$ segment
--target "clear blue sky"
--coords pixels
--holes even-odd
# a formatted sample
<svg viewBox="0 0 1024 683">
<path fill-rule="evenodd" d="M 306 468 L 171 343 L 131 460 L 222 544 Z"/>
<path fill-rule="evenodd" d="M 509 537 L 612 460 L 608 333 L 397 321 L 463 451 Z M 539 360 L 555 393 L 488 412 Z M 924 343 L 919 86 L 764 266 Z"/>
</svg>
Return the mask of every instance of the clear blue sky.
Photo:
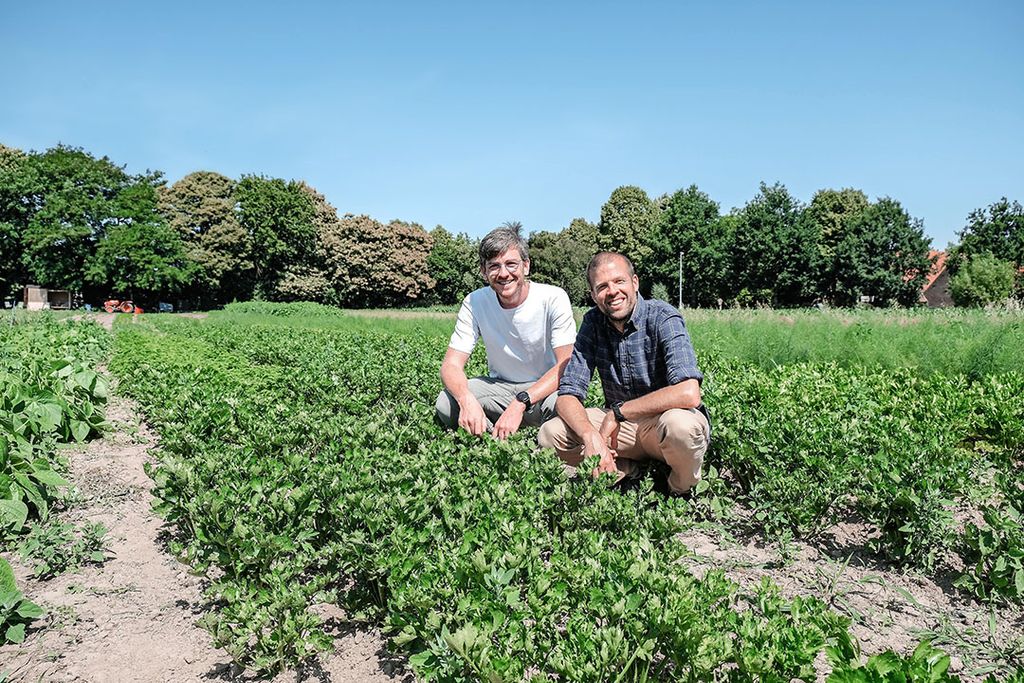
<svg viewBox="0 0 1024 683">
<path fill-rule="evenodd" d="M 892 196 L 919 219 L 938 248 L 952 240 L 970 211 L 1005 196 L 1024 202 L 1024 2 L 553 2 L 201 3 L 0 1 L 0 143 L 38 152 L 61 142 L 110 158 L 133 172 L 158 168 L 172 182 L 195 170 L 214 170 L 234 178 L 247 173 L 305 179 L 343 212 L 366 213 L 383 220 L 397 218 L 479 235 L 506 220 L 521 220 L 528 230 L 560 230 L 576 215 L 594 220 L 614 187 L 635 183 L 654 196 L 696 183 L 727 211 L 752 199 L 760 181 L 780 181 L 805 202 L 820 188 L 856 186 L 873 198 Z"/>
</svg>

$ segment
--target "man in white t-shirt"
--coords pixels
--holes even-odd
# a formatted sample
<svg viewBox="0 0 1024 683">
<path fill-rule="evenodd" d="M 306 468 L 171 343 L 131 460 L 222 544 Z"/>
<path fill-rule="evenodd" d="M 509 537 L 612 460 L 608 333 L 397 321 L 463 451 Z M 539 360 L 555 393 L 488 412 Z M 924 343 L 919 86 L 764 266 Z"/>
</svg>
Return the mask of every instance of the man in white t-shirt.
<svg viewBox="0 0 1024 683">
<path fill-rule="evenodd" d="M 538 426 L 554 416 L 559 374 L 571 356 L 576 330 L 569 298 L 561 288 L 527 280 L 530 264 L 526 241 L 520 236 L 518 225 L 492 230 L 481 242 L 479 250 L 481 273 L 489 285 L 469 294 L 463 301 L 440 372 L 444 389 L 437 398 L 436 413 L 441 423 L 451 428 L 460 427 L 475 435 L 489 431 L 496 439 L 506 439 L 523 425 Z M 484 340 L 489 375 L 467 379 L 465 365 L 478 339 Z"/>
</svg>

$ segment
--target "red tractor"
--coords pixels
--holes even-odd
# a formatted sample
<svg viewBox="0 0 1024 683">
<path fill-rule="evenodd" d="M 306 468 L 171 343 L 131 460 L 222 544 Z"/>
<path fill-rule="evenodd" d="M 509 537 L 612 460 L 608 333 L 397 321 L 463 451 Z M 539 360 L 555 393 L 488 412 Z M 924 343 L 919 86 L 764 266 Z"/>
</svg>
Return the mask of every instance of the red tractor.
<svg viewBox="0 0 1024 683">
<path fill-rule="evenodd" d="M 135 305 L 133 301 L 129 300 L 120 300 L 112 299 L 104 302 L 104 310 L 109 313 L 119 312 L 128 313 L 134 313 L 138 314 L 143 312 L 142 308 Z"/>
</svg>

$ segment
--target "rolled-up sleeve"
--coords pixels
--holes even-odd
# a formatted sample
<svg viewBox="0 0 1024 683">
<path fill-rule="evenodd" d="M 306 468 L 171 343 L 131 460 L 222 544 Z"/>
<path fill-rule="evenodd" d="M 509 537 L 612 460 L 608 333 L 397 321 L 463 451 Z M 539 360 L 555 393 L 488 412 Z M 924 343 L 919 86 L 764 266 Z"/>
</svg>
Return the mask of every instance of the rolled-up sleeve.
<svg viewBox="0 0 1024 683">
<path fill-rule="evenodd" d="M 576 337 L 574 349 L 560 380 L 557 394 L 575 396 L 583 403 L 586 399 L 590 383 L 595 368 L 594 345 L 594 338 L 590 322 L 585 318 Z"/>
<path fill-rule="evenodd" d="M 677 312 L 666 315 L 658 324 L 659 340 L 665 360 L 667 380 L 670 385 L 678 384 L 689 379 L 695 379 L 701 384 L 704 376 L 697 366 L 697 359 L 682 317 Z"/>
</svg>

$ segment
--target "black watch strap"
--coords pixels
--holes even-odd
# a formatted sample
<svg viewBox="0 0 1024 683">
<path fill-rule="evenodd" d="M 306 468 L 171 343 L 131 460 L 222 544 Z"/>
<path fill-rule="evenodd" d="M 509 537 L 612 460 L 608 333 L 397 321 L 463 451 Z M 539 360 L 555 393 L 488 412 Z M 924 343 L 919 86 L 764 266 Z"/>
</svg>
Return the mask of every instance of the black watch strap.
<svg viewBox="0 0 1024 683">
<path fill-rule="evenodd" d="M 531 409 L 532 403 L 529 393 L 526 391 L 521 391 L 516 394 L 515 398 L 524 404 L 527 410 Z"/>
<path fill-rule="evenodd" d="M 621 408 L 624 402 L 625 401 L 616 401 L 611 405 L 611 409 L 615 416 L 617 422 L 622 422 L 626 421 L 626 419 L 621 411 Z"/>
</svg>

